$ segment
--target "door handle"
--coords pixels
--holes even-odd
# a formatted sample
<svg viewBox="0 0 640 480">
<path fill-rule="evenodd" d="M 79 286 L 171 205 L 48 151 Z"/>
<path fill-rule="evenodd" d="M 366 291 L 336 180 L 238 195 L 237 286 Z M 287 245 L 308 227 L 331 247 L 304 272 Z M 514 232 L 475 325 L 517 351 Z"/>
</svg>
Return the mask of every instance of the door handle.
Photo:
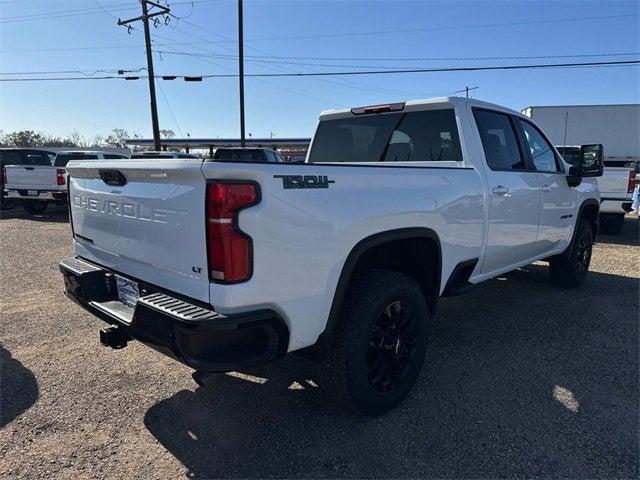
<svg viewBox="0 0 640 480">
<path fill-rule="evenodd" d="M 509 189 L 501 185 L 498 185 L 492 189 L 492 193 L 496 195 L 503 196 L 504 196 L 509 193 Z"/>
<path fill-rule="evenodd" d="M 543 185 L 542 187 L 542 191 L 546 192 L 550 192 L 551 191 L 551 187 L 548 185 Z"/>
</svg>

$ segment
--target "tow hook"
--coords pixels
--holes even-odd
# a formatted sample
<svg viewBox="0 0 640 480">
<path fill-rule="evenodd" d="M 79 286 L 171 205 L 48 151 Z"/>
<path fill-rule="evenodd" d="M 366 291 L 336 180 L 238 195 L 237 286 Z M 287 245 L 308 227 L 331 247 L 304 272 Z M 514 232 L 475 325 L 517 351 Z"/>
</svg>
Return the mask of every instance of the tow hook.
<svg viewBox="0 0 640 480">
<path fill-rule="evenodd" d="M 130 338 L 115 325 L 111 326 L 100 330 L 100 341 L 104 346 L 113 348 L 114 349 L 121 349 L 127 346 L 128 341 Z"/>
</svg>

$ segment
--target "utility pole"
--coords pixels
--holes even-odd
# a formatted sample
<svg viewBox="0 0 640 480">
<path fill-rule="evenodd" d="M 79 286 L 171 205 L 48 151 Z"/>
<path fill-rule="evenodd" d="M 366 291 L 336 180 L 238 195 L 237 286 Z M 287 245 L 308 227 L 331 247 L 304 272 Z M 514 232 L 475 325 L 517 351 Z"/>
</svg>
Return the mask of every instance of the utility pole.
<svg viewBox="0 0 640 480">
<path fill-rule="evenodd" d="M 243 47 L 243 0 L 238 0 L 238 38 L 239 56 L 238 54 L 239 62 L 239 85 L 240 107 L 240 141 L 241 147 L 245 148 L 245 118 L 244 95 L 244 70 Z"/>
<path fill-rule="evenodd" d="M 470 99 L 469 94 L 470 96 L 469 92 L 472 90 L 478 89 L 480 87 L 471 87 L 465 86 L 465 92 L 467 100 L 469 97 Z"/>
<path fill-rule="evenodd" d="M 146 48 L 147 66 L 149 85 L 152 126 L 154 142 L 154 148 L 157 152 L 161 150 L 161 146 L 157 106 L 155 87 L 155 79 L 153 65 L 153 60 L 151 46 L 151 40 L 149 23 L 149 19 L 162 15 L 166 15 L 170 12 L 169 8 L 150 0 L 140 0 L 142 7 L 142 15 L 131 19 L 122 21 L 118 18 L 118 25 L 126 25 L 141 20 L 143 23 Z M 153 13 L 149 13 L 148 6 L 157 7 L 159 11 Z"/>
</svg>

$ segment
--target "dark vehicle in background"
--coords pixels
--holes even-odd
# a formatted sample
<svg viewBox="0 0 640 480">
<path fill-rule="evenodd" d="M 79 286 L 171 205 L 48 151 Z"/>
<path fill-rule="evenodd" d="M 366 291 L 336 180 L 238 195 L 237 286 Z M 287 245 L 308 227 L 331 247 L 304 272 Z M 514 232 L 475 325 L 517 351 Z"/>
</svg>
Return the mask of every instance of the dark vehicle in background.
<svg viewBox="0 0 640 480">
<path fill-rule="evenodd" d="M 251 163 L 255 162 L 266 163 L 285 163 L 284 158 L 279 153 L 272 149 L 268 148 L 218 148 L 214 154 L 213 159 L 214 161 L 247 162 Z"/>
<path fill-rule="evenodd" d="M 0 151 L 0 210 L 12 208 L 15 204 L 14 200 L 7 197 L 5 190 L 6 176 L 5 167 L 11 165 L 18 165 L 33 166 L 37 165 L 46 166 L 50 166 L 55 158 L 55 152 L 45 150 L 26 148 L 2 148 Z"/>
<path fill-rule="evenodd" d="M 33 214 L 43 214 L 50 202 L 63 206 L 67 202 L 66 165 L 73 160 L 106 160 L 125 159 L 129 156 L 116 153 L 97 151 L 62 151 L 55 154 L 43 155 L 41 159 L 33 157 L 40 163 L 19 164 L 9 165 L 4 168 L 6 185 L 4 189 L 8 198 L 21 201 L 24 209 Z"/>
</svg>

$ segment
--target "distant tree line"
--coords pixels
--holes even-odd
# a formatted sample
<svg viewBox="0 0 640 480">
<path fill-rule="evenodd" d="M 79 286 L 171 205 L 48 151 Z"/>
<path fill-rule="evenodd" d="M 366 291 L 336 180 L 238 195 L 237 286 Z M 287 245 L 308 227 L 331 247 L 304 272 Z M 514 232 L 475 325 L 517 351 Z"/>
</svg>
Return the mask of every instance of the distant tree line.
<svg viewBox="0 0 640 480">
<path fill-rule="evenodd" d="M 27 130 L 18 131 L 6 133 L 0 129 L 0 147 L 14 147 L 33 148 L 56 147 L 91 148 L 128 148 L 125 142 L 126 139 L 135 138 L 140 138 L 140 134 L 134 133 L 131 135 L 124 129 L 114 128 L 108 136 L 96 135 L 89 139 L 85 137 L 75 130 L 68 135 L 63 137 Z M 175 137 L 174 131 L 169 129 L 160 130 L 161 137 L 169 139 Z"/>
</svg>

